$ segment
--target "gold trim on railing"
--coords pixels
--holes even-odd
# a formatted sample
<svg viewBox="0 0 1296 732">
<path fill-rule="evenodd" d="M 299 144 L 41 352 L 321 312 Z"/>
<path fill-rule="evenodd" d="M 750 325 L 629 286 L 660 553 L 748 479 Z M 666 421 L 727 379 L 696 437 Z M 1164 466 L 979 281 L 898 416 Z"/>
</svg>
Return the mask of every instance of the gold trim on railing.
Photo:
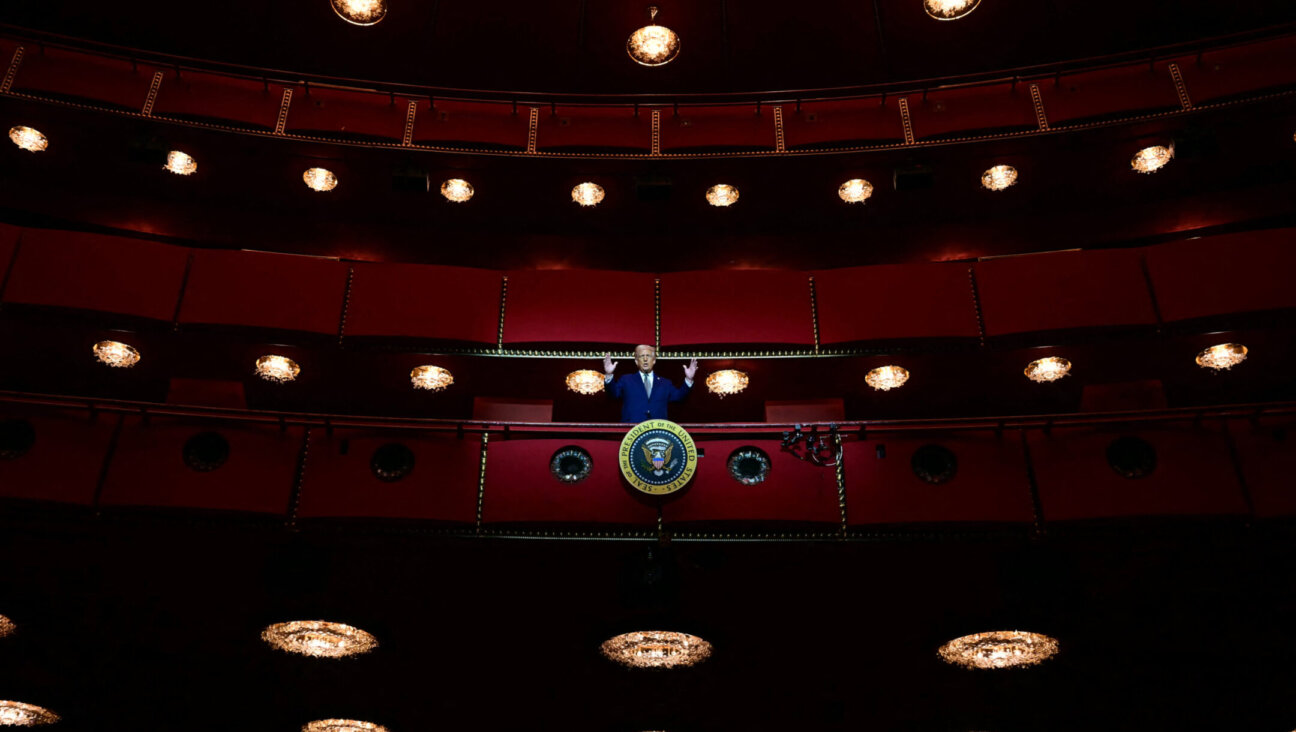
<svg viewBox="0 0 1296 732">
<path fill-rule="evenodd" d="M 154 73 L 146 100 L 141 110 L 141 114 L 145 116 L 151 116 L 164 76 L 163 72 L 159 71 Z"/>
<path fill-rule="evenodd" d="M 1169 70 L 1175 86 L 1182 110 L 1188 110 L 1192 109 L 1193 105 L 1179 67 L 1176 63 L 1169 63 Z"/>
<path fill-rule="evenodd" d="M 284 135 L 287 118 L 293 95 L 293 88 L 285 88 L 281 100 L 281 104 L 276 123 L 274 135 Z"/>
<path fill-rule="evenodd" d="M 901 97 L 899 100 L 899 106 L 905 141 L 905 145 L 913 145 L 915 141 L 907 98 Z"/>
<path fill-rule="evenodd" d="M 1049 125 L 1040 90 L 1037 84 L 1030 84 L 1030 92 L 1033 106 L 1039 130 L 1044 131 L 1049 130 Z"/>
</svg>

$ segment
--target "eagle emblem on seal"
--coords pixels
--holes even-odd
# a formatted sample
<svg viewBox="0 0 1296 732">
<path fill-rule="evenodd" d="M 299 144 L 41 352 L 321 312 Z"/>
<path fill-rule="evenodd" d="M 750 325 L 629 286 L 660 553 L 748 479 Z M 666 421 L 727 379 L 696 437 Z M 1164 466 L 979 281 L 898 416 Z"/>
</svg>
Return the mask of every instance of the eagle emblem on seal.
<svg viewBox="0 0 1296 732">
<path fill-rule="evenodd" d="M 645 462 L 644 467 L 655 476 L 661 477 L 674 468 L 678 461 L 673 458 L 673 444 L 668 440 L 660 438 L 646 440 L 642 446 Z"/>
</svg>

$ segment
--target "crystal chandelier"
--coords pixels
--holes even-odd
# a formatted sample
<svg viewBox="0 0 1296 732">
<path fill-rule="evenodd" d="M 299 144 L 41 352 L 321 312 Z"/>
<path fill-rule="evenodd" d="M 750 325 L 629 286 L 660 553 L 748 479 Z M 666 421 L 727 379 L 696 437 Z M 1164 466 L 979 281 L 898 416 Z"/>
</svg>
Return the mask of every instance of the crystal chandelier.
<svg viewBox="0 0 1296 732">
<path fill-rule="evenodd" d="M 568 389 L 581 395 L 592 395 L 603 391 L 605 384 L 604 374 L 594 370 L 585 369 L 571 372 L 566 377 L 565 382 Z"/>
<path fill-rule="evenodd" d="M 1057 654 L 1059 650 L 1058 640 L 1042 634 L 1022 631 L 992 631 L 964 636 L 950 641 L 939 648 L 938 653 L 946 662 L 968 668 L 985 669 L 996 669 L 1036 665 Z"/>
<path fill-rule="evenodd" d="M 696 636 L 686 633 L 666 631 L 640 631 L 622 634 L 609 639 L 602 644 L 600 650 L 606 658 L 631 668 L 668 668 L 692 666 L 705 660 L 711 655 L 712 648 L 710 643 Z"/>
<path fill-rule="evenodd" d="M 197 169 L 197 164 L 194 158 L 187 154 L 181 151 L 173 150 L 168 153 L 167 160 L 164 169 L 178 175 L 186 176 L 195 173 Z"/>
<path fill-rule="evenodd" d="M 736 203 L 739 198 L 739 192 L 737 188 L 731 185 L 725 184 L 717 184 L 707 189 L 705 196 L 707 201 L 710 205 L 718 207 L 726 207 Z"/>
<path fill-rule="evenodd" d="M 276 355 L 266 355 L 257 359 L 255 366 L 255 373 L 263 379 L 280 383 L 287 383 L 293 381 L 300 374 L 300 368 L 297 363 L 288 357 Z"/>
<path fill-rule="evenodd" d="M 93 352 L 98 361 L 105 365 L 116 368 L 130 368 L 140 361 L 140 353 L 132 346 L 116 341 L 104 340 L 93 345 Z"/>
<path fill-rule="evenodd" d="M 680 48 L 680 40 L 678 35 L 670 29 L 650 22 L 655 20 L 658 10 L 655 6 L 649 7 L 650 25 L 638 29 L 627 39 L 627 53 L 635 62 L 645 66 L 660 66 L 670 62 L 678 55 Z"/>
<path fill-rule="evenodd" d="M 749 383 L 749 378 L 747 374 L 739 370 L 728 369 L 714 372 L 707 376 L 705 383 L 709 391 L 718 395 L 722 398 L 727 395 L 737 394 L 745 389 Z"/>
<path fill-rule="evenodd" d="M 973 11 L 979 4 L 980 0 L 924 0 L 924 9 L 929 16 L 939 20 L 952 20 L 964 17 Z"/>
<path fill-rule="evenodd" d="M 16 631 L 16 625 L 8 618 L 0 614 L 0 639 L 11 635 Z"/>
<path fill-rule="evenodd" d="M 326 719 L 309 722 L 302 727 L 302 732 L 388 732 L 388 728 L 382 725 L 358 720 L 334 719 Z"/>
<path fill-rule="evenodd" d="M 887 365 L 870 370 L 865 377 L 866 383 L 876 390 L 888 391 L 903 385 L 909 379 L 909 372 L 903 367 L 892 365 Z"/>
<path fill-rule="evenodd" d="M 573 188 L 571 196 L 573 201 L 583 207 L 589 207 L 594 206 L 601 202 L 605 197 L 605 193 L 603 188 L 597 184 L 590 182 L 585 182 L 579 184 Z"/>
<path fill-rule="evenodd" d="M 1059 357 L 1047 357 L 1030 362 L 1024 370 L 1026 377 L 1037 383 L 1043 383 L 1056 381 L 1068 375 L 1072 365 L 1067 359 Z"/>
<path fill-rule="evenodd" d="M 412 370 L 410 376 L 412 385 L 415 389 L 435 391 L 440 391 L 454 383 L 453 375 L 447 370 L 441 367 L 432 365 L 421 365 Z"/>
<path fill-rule="evenodd" d="M 1014 185 L 1017 180 L 1018 172 L 1014 167 L 1004 164 L 999 164 L 990 168 L 983 173 L 981 180 L 983 187 L 991 191 L 1002 191 Z"/>
<path fill-rule="evenodd" d="M 366 653 L 378 646 L 376 638 L 368 632 L 346 624 L 324 621 L 292 621 L 270 625 L 261 633 L 262 639 L 276 649 L 292 653 L 321 658 L 338 658 Z"/>
<path fill-rule="evenodd" d="M 325 192 L 333 190 L 338 184 L 338 179 L 332 172 L 326 169 L 317 167 L 312 167 L 303 172 L 303 180 L 308 187 L 318 192 Z"/>
<path fill-rule="evenodd" d="M 35 705 L 14 701 L 0 700 L 0 726 L 22 727 L 37 726 L 53 724 L 59 721 L 60 717 L 52 711 Z"/>
<path fill-rule="evenodd" d="M 387 5 L 386 0 L 331 0 L 332 9 L 344 20 L 355 25 L 364 26 L 374 25 L 383 19 L 387 12 Z"/>
<path fill-rule="evenodd" d="M 464 179 L 455 178 L 444 181 L 440 189 L 441 194 L 449 201 L 457 203 L 467 202 L 474 194 L 474 187 Z"/>
<path fill-rule="evenodd" d="M 12 142 L 20 148 L 32 152 L 46 151 L 49 145 L 48 139 L 36 129 L 24 126 L 14 126 L 9 131 L 9 136 Z"/>
<path fill-rule="evenodd" d="M 1165 146 L 1157 145 L 1144 148 L 1138 151 L 1131 161 L 1131 165 L 1134 170 L 1141 173 L 1153 173 L 1165 166 L 1174 156 L 1173 146 Z"/>
<path fill-rule="evenodd" d="M 873 187 L 867 180 L 857 178 L 846 181 L 838 188 L 838 194 L 842 201 L 849 203 L 863 203 L 872 195 Z"/>
<path fill-rule="evenodd" d="M 1217 371 L 1226 370 L 1246 360 L 1248 352 L 1247 346 L 1233 343 L 1226 343 L 1209 347 L 1200 352 L 1195 359 L 1199 366 Z"/>
</svg>

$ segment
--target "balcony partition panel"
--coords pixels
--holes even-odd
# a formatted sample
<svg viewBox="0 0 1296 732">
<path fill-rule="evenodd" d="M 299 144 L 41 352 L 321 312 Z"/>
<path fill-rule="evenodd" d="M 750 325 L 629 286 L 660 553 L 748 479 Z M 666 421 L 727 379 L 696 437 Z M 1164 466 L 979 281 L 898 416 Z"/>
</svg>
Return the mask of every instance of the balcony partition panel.
<svg viewBox="0 0 1296 732">
<path fill-rule="evenodd" d="M 681 106 L 677 108 L 661 108 L 661 152 L 704 152 L 773 151 L 776 147 L 776 131 L 772 106 L 733 105 L 729 106 Z"/>
<path fill-rule="evenodd" d="M 1200 104 L 1225 101 L 1250 92 L 1286 90 L 1296 83 L 1296 37 L 1288 36 L 1244 45 L 1208 50 L 1197 56 L 1186 56 L 1175 59 L 1193 104 Z"/>
<path fill-rule="evenodd" d="M 915 138 L 924 139 L 1032 129 L 1038 126 L 1029 89 L 1025 84 L 998 83 L 974 86 L 932 90 L 925 95 L 909 95 L 908 99 Z"/>
<path fill-rule="evenodd" d="M 153 112 L 154 116 L 242 127 L 263 131 L 274 131 L 281 107 L 284 90 L 289 87 L 280 83 L 188 70 L 168 70 L 159 89 Z"/>
<path fill-rule="evenodd" d="M 521 151 L 526 150 L 530 110 L 524 106 L 514 107 L 508 104 L 446 100 L 421 100 L 417 105 L 413 136 L 416 143 L 447 147 L 482 148 Z"/>
<path fill-rule="evenodd" d="M 631 347 L 641 343 L 652 344 L 654 337 L 654 275 L 627 272 L 580 270 L 520 270 L 508 273 L 508 290 L 503 331 L 505 343 L 579 343 L 618 344 Z"/>
<path fill-rule="evenodd" d="M 335 260 L 301 256 L 239 251 L 195 250 L 179 319 L 180 324 L 222 325 L 328 334 L 336 334 L 339 330 L 348 276 L 348 266 Z"/>
<path fill-rule="evenodd" d="M 1255 515 L 1260 518 L 1296 517 L 1296 451 L 1296 418 L 1289 416 L 1273 416 L 1254 419 L 1228 419 L 1228 429 L 1235 444 L 1242 475 L 1253 504 Z"/>
<path fill-rule="evenodd" d="M 493 345 L 498 338 L 502 273 L 492 270 L 430 265 L 376 263 L 355 263 L 344 331 L 347 337 L 389 337 L 460 341 Z"/>
<path fill-rule="evenodd" d="M 0 459 L 0 498 L 81 506 L 90 506 L 95 502 L 97 483 L 120 416 L 108 414 L 89 417 L 84 410 L 65 410 L 46 407 L 30 408 L 16 404 L 0 404 L 0 423 L 7 432 L 22 429 L 19 425 L 24 422 L 30 426 L 33 439 L 26 451 L 18 452 L 11 445 L 5 459 Z"/>
<path fill-rule="evenodd" d="M 1089 122 L 1178 109 L 1181 105 L 1166 63 L 1157 63 L 1152 69 L 1146 64 L 1108 68 L 1035 79 L 1049 123 L 1054 126 Z"/>
<path fill-rule="evenodd" d="M 1216 236 L 1152 247 L 1147 250 L 1148 272 L 1163 318 L 1169 322 L 1232 314 L 1296 308 L 1296 288 L 1292 287 L 1291 274 L 1296 268 L 1296 241 L 1290 228 Z"/>
<path fill-rule="evenodd" d="M 24 47 L 24 55 L 11 89 L 16 92 L 55 97 L 70 101 L 88 102 L 112 106 L 126 111 L 139 112 L 145 105 L 155 70 L 150 66 L 134 64 L 128 59 L 81 52 L 27 43 Z"/>
<path fill-rule="evenodd" d="M 537 149 L 541 151 L 604 153 L 646 153 L 651 151 L 652 136 L 651 111 L 647 108 L 638 108 L 628 105 L 615 107 L 575 106 L 540 107 L 537 134 Z"/>
<path fill-rule="evenodd" d="M 862 99 L 803 102 L 798 110 L 795 105 L 784 105 L 784 119 L 785 139 L 788 149 L 808 149 L 871 144 L 890 144 L 904 141 L 904 130 L 896 98 L 871 97 Z M 873 180 L 875 186 L 881 181 Z"/>
<path fill-rule="evenodd" d="M 969 266 L 964 264 L 909 264 L 846 268 L 814 272 L 819 331 L 822 344 L 829 345 L 862 341 L 886 341 L 907 339 L 976 338 L 979 334 Z"/>
<path fill-rule="evenodd" d="M 696 344 L 784 344 L 804 346 L 813 345 L 813 324 L 811 314 L 808 274 L 786 270 L 721 270 L 671 273 L 661 275 L 661 338 L 663 348 L 673 349 Z"/>
<path fill-rule="evenodd" d="M 818 523 L 831 530 L 840 523 L 835 469 L 822 467 L 798 459 L 789 453 L 781 451 L 778 439 L 765 437 L 758 439 L 700 439 L 695 443 L 706 455 L 699 457 L 694 481 L 682 494 L 664 501 L 663 518 L 669 524 L 700 522 L 753 521 L 783 523 Z M 765 480 L 752 485 L 744 485 L 730 474 L 728 461 L 733 453 L 745 447 L 755 447 L 765 452 L 771 462 Z"/>
<path fill-rule="evenodd" d="M 286 131 L 298 133 L 394 143 L 402 141 L 407 115 L 407 100 L 401 97 L 373 92 L 322 87 L 306 87 L 298 90 L 291 103 L 286 123 Z"/>
</svg>

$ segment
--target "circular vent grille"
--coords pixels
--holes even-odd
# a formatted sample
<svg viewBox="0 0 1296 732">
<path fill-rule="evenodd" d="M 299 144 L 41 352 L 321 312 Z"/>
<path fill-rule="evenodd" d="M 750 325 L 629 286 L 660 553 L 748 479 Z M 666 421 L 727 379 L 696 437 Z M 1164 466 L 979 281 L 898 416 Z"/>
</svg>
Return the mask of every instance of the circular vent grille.
<svg viewBox="0 0 1296 732">
<path fill-rule="evenodd" d="M 561 482 L 571 484 L 579 482 L 588 477 L 592 470 L 592 459 L 588 452 L 582 448 L 575 446 L 569 446 L 561 449 L 554 454 L 550 463 L 550 470 L 553 476 Z"/>
<path fill-rule="evenodd" d="M 763 482 L 769 474 L 771 464 L 768 456 L 762 449 L 752 446 L 745 446 L 737 449 L 729 457 L 727 463 L 729 474 L 740 483 L 746 485 L 753 485 Z"/>
<path fill-rule="evenodd" d="M 1132 436 L 1122 436 L 1113 440 L 1108 447 L 1106 453 L 1108 463 L 1116 473 L 1127 479 L 1139 479 L 1147 477 L 1154 472 L 1157 464 L 1157 455 L 1152 445 L 1140 438 Z"/>
<path fill-rule="evenodd" d="M 399 443 L 388 443 L 377 448 L 373 453 L 370 464 L 372 473 L 378 480 L 386 482 L 396 482 L 408 476 L 414 468 L 415 462 L 415 454 L 406 446 Z"/>
<path fill-rule="evenodd" d="M 187 440 L 182 449 L 182 458 L 187 467 L 197 472 L 209 472 L 220 468 L 228 459 L 230 452 L 230 446 L 226 438 L 216 432 L 207 431 L 195 434 Z"/>
<path fill-rule="evenodd" d="M 911 468 L 916 477 L 930 484 L 941 484 L 950 480 L 955 476 L 957 469 L 957 458 L 952 451 L 940 445 L 930 444 L 918 448 L 914 453 L 911 459 Z"/>
</svg>

